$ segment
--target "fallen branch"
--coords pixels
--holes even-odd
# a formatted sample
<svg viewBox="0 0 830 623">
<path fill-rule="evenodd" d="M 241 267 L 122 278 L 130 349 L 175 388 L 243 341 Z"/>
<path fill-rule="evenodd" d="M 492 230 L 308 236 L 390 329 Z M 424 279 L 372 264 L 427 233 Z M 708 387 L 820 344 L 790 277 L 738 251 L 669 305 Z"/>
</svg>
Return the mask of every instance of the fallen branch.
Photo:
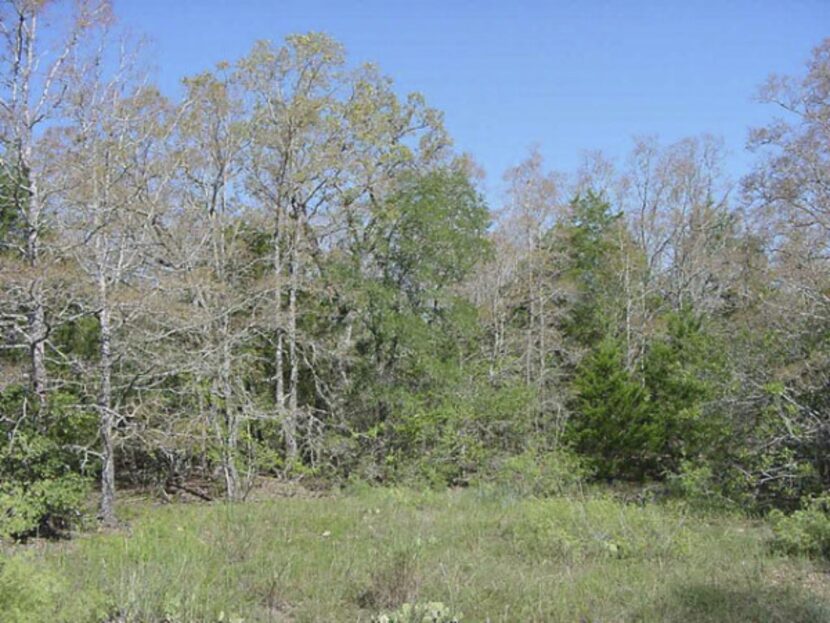
<svg viewBox="0 0 830 623">
<path fill-rule="evenodd" d="M 168 482 L 165 488 L 171 488 L 177 490 L 183 491 L 201 499 L 208 502 L 212 502 L 214 500 L 211 496 L 204 492 L 186 485 L 174 482 Z"/>
</svg>

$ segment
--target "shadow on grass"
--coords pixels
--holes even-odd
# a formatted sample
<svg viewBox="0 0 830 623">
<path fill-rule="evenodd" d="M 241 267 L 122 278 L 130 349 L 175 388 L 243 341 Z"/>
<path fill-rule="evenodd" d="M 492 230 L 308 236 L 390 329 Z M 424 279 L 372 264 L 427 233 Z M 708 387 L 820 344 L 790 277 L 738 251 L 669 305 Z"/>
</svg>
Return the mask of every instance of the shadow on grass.
<svg viewBox="0 0 830 623">
<path fill-rule="evenodd" d="M 731 623 L 744 622 L 765 623 L 827 623 L 830 619 L 830 604 L 824 603 L 815 596 L 806 591 L 778 587 L 730 588 L 713 585 L 700 584 L 673 588 L 665 599 L 634 620 L 650 621 L 654 620 L 666 623 L 694 622 L 705 623 Z"/>
</svg>

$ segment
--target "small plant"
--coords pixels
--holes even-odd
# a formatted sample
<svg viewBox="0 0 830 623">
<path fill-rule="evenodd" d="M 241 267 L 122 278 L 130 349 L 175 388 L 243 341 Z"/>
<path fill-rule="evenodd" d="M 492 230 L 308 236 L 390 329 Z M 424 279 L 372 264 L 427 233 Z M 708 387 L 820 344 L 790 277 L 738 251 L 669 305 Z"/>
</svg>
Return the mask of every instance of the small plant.
<svg viewBox="0 0 830 623">
<path fill-rule="evenodd" d="M 440 602 L 428 602 L 426 603 L 405 603 L 397 610 L 391 613 L 380 615 L 372 618 L 372 623 L 460 623 L 461 619 L 461 614 L 452 614 L 450 608 Z"/>
</svg>

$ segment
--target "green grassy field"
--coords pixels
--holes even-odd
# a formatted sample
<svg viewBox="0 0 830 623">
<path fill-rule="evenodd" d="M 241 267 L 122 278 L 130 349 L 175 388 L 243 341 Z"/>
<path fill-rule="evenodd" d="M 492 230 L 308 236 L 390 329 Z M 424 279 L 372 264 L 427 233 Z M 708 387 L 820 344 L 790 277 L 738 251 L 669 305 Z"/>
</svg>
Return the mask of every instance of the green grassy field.
<svg viewBox="0 0 830 623">
<path fill-rule="evenodd" d="M 680 506 L 626 504 L 598 495 L 548 499 L 522 499 L 476 489 L 436 493 L 394 489 L 370 489 L 322 497 L 289 497 L 232 505 L 127 503 L 120 508 L 129 525 L 117 532 L 82 535 L 69 541 L 29 546 L 5 553 L 0 578 L 0 618 L 4 623 L 167 622 L 366 622 L 407 602 L 441 602 L 464 622 L 639 621 L 808 622 L 830 621 L 830 584 L 822 571 L 806 560 L 783 558 L 768 551 L 766 527 L 741 518 L 687 513 Z"/>
</svg>

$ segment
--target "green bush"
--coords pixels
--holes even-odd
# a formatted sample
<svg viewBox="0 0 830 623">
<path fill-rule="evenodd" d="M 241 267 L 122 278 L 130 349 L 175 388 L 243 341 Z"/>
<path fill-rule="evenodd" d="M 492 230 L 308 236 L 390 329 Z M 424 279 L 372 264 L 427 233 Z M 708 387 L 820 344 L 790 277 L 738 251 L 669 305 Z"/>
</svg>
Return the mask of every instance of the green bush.
<svg viewBox="0 0 830 623">
<path fill-rule="evenodd" d="M 493 476 L 488 475 L 482 478 L 483 483 L 490 483 L 502 490 L 522 496 L 532 496 L 543 497 L 573 493 L 579 491 L 583 483 L 592 476 L 592 472 L 584 459 L 565 449 L 552 452 L 543 452 L 528 450 L 520 454 L 497 461 Z"/>
<path fill-rule="evenodd" d="M 68 474 L 54 479 L 37 481 L 32 483 L 7 482 L 0 485 L 0 538 L 19 538 L 35 534 L 42 535 L 50 535 L 76 526 L 82 518 L 88 487 L 87 481 L 77 474 Z"/>
<path fill-rule="evenodd" d="M 803 508 L 787 515 L 778 510 L 773 510 L 769 516 L 773 532 L 772 544 L 774 549 L 792 555 L 801 555 L 816 558 L 830 559 L 830 495 L 826 494 L 811 499 L 805 503 Z"/>
<path fill-rule="evenodd" d="M 590 460 L 601 478 L 622 478 L 640 480 L 653 473 L 659 468 L 656 459 L 663 441 L 648 400 L 648 393 L 625 367 L 622 344 L 609 338 L 604 340 L 582 362 L 572 383 L 575 395 L 574 408 L 576 415 L 569 420 L 566 437 L 576 450 Z"/>
<path fill-rule="evenodd" d="M 0 449 L 0 538 L 21 538 L 32 535 L 48 535 L 77 526 L 82 517 L 88 491 L 88 481 L 73 471 L 64 459 L 58 444 L 43 435 L 19 433 L 14 442 Z"/>
<path fill-rule="evenodd" d="M 571 385 L 573 414 L 566 429 L 566 438 L 578 452 L 591 460 L 600 478 L 635 480 L 663 479 L 666 475 L 676 471 L 684 460 L 701 455 L 710 449 L 714 441 L 722 438 L 725 433 L 723 421 L 718 415 L 708 412 L 706 406 L 716 394 L 711 379 L 718 374 L 718 353 L 714 350 L 699 318 L 687 310 L 667 315 L 660 320 L 666 323 L 665 333 L 650 340 L 640 368 L 634 369 L 627 360 L 626 347 L 622 340 L 610 334 L 594 345 L 576 369 Z"/>
<path fill-rule="evenodd" d="M 717 479 L 712 464 L 705 462 L 697 462 L 689 460 L 682 462 L 677 473 L 669 474 L 667 478 L 668 489 L 670 494 L 686 503 L 693 508 L 704 510 L 729 510 L 736 507 L 736 503 L 724 494 L 724 483 Z M 721 474 L 721 480 L 725 476 Z"/>
<path fill-rule="evenodd" d="M 54 574 L 34 567 L 29 556 L 7 556 L 0 561 L 0 619 L 5 623 L 29 623 L 33 621 L 50 620 L 50 616 L 60 602 L 61 582 Z"/>
</svg>

